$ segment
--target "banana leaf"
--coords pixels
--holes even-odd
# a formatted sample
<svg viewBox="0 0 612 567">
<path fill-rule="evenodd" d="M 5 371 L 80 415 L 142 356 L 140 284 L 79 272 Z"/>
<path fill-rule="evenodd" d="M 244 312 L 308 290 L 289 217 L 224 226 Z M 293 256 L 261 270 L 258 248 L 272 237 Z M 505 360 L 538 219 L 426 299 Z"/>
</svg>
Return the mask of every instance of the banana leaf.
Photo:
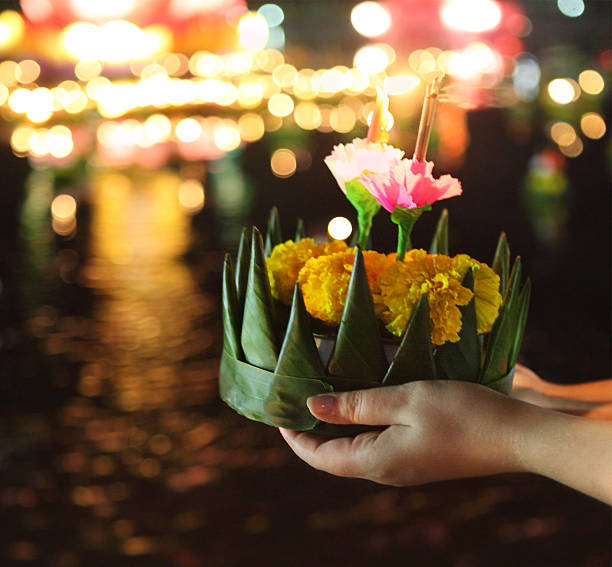
<svg viewBox="0 0 612 567">
<path fill-rule="evenodd" d="M 396 385 L 416 380 L 436 379 L 436 373 L 430 337 L 430 315 L 427 295 L 422 295 L 413 308 L 412 313 L 400 345 L 383 380 L 384 385 Z"/>
<path fill-rule="evenodd" d="M 302 239 L 306 237 L 306 234 L 304 222 L 302 218 L 298 218 L 297 223 L 295 236 L 294 241 L 297 242 L 301 241 Z"/>
<path fill-rule="evenodd" d="M 517 321 L 514 341 L 510 353 L 510 366 L 514 367 L 517 361 L 526 325 L 531 293 L 531 281 L 528 277 L 524 285 L 518 300 L 519 305 L 518 310 L 518 323 Z"/>
<path fill-rule="evenodd" d="M 497 319 L 493 326 L 488 342 L 480 382 L 489 385 L 507 374 L 511 369 L 511 353 L 516 337 L 516 331 L 518 319 L 518 299 L 521 276 L 521 258 L 517 256 L 512 270 L 505 299 Z"/>
<path fill-rule="evenodd" d="M 357 246 L 351 277 L 349 284 L 344 308 L 335 346 L 328 367 L 329 374 L 341 377 L 380 381 L 384 375 L 387 368 L 386 358 L 380 337 L 380 333 L 366 274 L 362 250 Z"/>
<path fill-rule="evenodd" d="M 222 298 L 223 329 L 224 335 L 224 349 L 230 353 L 235 358 L 240 359 L 242 356 L 239 338 L 239 330 L 238 307 L 237 303 L 233 269 L 230 254 L 226 254 L 224 262 L 223 275 Z"/>
<path fill-rule="evenodd" d="M 251 242 L 251 254 L 247 287 L 245 296 L 244 311 L 241 333 L 241 345 L 247 362 L 261 368 L 274 371 L 278 360 L 277 342 L 274 323 L 273 306 L 269 282 L 264 255 L 261 233 L 253 226 Z"/>
<path fill-rule="evenodd" d="M 265 257 L 269 257 L 274 247 L 282 242 L 282 237 L 279 216 L 277 207 L 275 205 L 270 211 L 265 239 L 265 245 L 264 249 Z"/>
<path fill-rule="evenodd" d="M 438 378 L 452 380 L 476 381 L 479 377 L 481 360 L 481 346 L 477 331 L 477 326 L 475 306 L 475 300 L 474 296 L 466 306 L 458 307 L 461 313 L 462 325 L 459 335 L 460 339 L 457 343 L 448 342 L 437 348 L 435 359 L 438 372 Z M 471 268 L 463 279 L 462 286 L 474 291 L 474 280 Z"/>
<path fill-rule="evenodd" d="M 512 387 L 513 379 L 515 372 L 515 367 L 512 367 L 510 371 L 505 375 L 492 382 L 488 383 L 486 386 L 491 389 L 495 390 L 501 393 L 507 395 L 511 393 Z"/>
<path fill-rule="evenodd" d="M 429 250 L 429 254 L 440 254 L 449 255 L 448 225 L 448 211 L 445 207 L 442 212 L 438 221 L 432 241 Z"/>
<path fill-rule="evenodd" d="M 224 351 L 221 361 L 219 376 L 219 389 L 221 397 L 234 410 L 248 418 L 262 422 L 275 427 L 283 427 L 295 430 L 312 430 L 319 422 L 308 410 L 306 400 L 312 396 L 333 391 L 332 387 L 320 380 L 302 376 L 296 377 L 279 375 L 237 360 Z"/>
<path fill-rule="evenodd" d="M 241 310 L 244 303 L 244 299 L 246 292 L 250 260 L 251 248 L 251 231 L 245 227 L 243 227 L 238 250 L 235 276 L 236 280 L 236 289 L 237 303 Z"/>
<path fill-rule="evenodd" d="M 310 317 L 306 310 L 299 284 L 295 284 L 292 308 L 283 343 L 275 370 L 276 374 L 292 376 L 298 376 L 302 375 L 325 379 L 325 370 L 322 363 L 314 340 L 310 323 Z"/>
<path fill-rule="evenodd" d="M 507 291 L 508 281 L 510 270 L 510 254 L 509 243 L 508 245 L 506 234 L 502 232 L 499 238 L 491 266 L 495 273 L 497 273 L 500 277 L 500 292 L 503 298 Z"/>
</svg>

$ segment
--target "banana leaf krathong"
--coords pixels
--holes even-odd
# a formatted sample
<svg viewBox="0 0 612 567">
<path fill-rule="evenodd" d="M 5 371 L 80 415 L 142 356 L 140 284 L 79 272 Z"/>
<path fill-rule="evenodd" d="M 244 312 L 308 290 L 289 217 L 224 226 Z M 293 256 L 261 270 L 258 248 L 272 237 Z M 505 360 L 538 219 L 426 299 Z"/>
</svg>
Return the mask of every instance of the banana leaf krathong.
<svg viewBox="0 0 612 567">
<path fill-rule="evenodd" d="M 341 323 L 336 332 L 323 337 L 313 331 L 313 325 L 297 283 L 288 320 L 285 313 L 271 297 L 267 277 L 263 239 L 258 230 L 243 231 L 235 273 L 230 257 L 226 256 L 223 277 L 223 302 L 224 346 L 219 375 L 219 388 L 222 399 L 237 412 L 249 418 L 274 426 L 298 430 L 309 430 L 332 436 L 353 435 L 368 428 L 360 426 L 333 425 L 320 422 L 307 409 L 306 400 L 311 396 L 327 392 L 390 386 L 423 379 L 451 379 L 477 382 L 503 393 L 509 393 L 526 322 L 530 293 L 530 280 L 521 285 L 521 261 L 518 257 L 510 271 L 510 250 L 504 233 L 500 236 L 492 267 L 500 275 L 503 303 L 491 332 L 484 335 L 477 335 L 474 299 L 461 308 L 462 322 L 459 342 L 435 346 L 430 342 L 430 322 L 427 296 L 423 295 L 414 307 L 402 340 L 390 337 L 376 319 L 361 250 L 357 247 Z M 443 210 L 429 250 L 448 255 L 448 212 Z M 266 240 L 270 243 L 280 242 L 278 212 L 273 210 Z M 324 362 L 319 344 L 326 341 L 333 344 L 331 356 Z M 475 285 L 472 271 L 468 270 L 461 285 L 470 289 Z"/>
</svg>

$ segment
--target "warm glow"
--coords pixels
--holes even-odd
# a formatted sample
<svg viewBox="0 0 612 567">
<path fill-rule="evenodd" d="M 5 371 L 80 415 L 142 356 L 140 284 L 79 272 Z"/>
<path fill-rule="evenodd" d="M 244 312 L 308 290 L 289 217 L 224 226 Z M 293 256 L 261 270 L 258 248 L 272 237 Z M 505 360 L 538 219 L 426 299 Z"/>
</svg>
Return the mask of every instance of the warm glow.
<svg viewBox="0 0 612 567">
<path fill-rule="evenodd" d="M 99 61 L 95 60 L 80 60 L 75 66 L 75 76 L 79 79 L 85 81 L 92 79 L 98 76 L 102 72 L 103 66 Z"/>
<path fill-rule="evenodd" d="M 294 114 L 294 118 L 297 125 L 301 128 L 307 130 L 313 130 L 319 127 L 321 123 L 321 113 L 318 106 L 312 102 L 301 102 L 295 107 Z"/>
<path fill-rule="evenodd" d="M 565 122 L 556 122 L 551 126 L 550 133 L 551 138 L 560 146 L 568 146 L 572 145 L 575 141 L 577 136 L 575 130 L 569 123 Z"/>
<path fill-rule="evenodd" d="M 144 130 L 143 129 L 144 145 L 146 146 L 168 140 L 171 134 L 172 128 L 170 120 L 165 115 L 159 114 L 154 114 L 146 119 L 143 126 Z"/>
<path fill-rule="evenodd" d="M 151 56 L 168 47 L 168 31 L 164 31 L 160 28 L 152 27 L 144 30 L 130 22 L 122 20 L 113 20 L 100 26 L 87 22 L 74 22 L 62 31 L 63 45 L 68 53 L 79 60 L 98 60 L 113 63 L 119 63 Z"/>
<path fill-rule="evenodd" d="M 54 219 L 60 221 L 67 221 L 76 215 L 77 205 L 76 200 L 71 195 L 65 194 L 60 194 L 54 198 L 51 204 L 51 213 Z"/>
<path fill-rule="evenodd" d="M 200 123 L 193 118 L 186 118 L 177 123 L 175 130 L 176 137 L 182 142 L 194 142 L 202 135 L 202 127 Z"/>
<path fill-rule="evenodd" d="M 194 214 L 198 212 L 203 208 L 205 200 L 205 194 L 203 185 L 198 180 L 192 179 L 188 179 L 181 182 L 178 188 L 178 199 L 182 209 L 189 214 Z"/>
<path fill-rule="evenodd" d="M 277 85 L 283 88 L 287 88 L 292 86 L 296 83 L 298 74 L 297 69 L 293 65 L 287 64 L 283 64 L 275 68 L 272 74 L 272 78 Z"/>
<path fill-rule="evenodd" d="M 245 108 L 252 108 L 257 106 L 263 101 L 263 90 L 260 84 L 252 81 L 248 81 L 241 84 L 238 88 L 238 101 L 241 106 Z"/>
<path fill-rule="evenodd" d="M 35 129 L 29 126 L 18 126 L 12 133 L 10 141 L 11 146 L 14 152 L 18 154 L 26 154 L 30 148 L 30 142 L 35 134 Z"/>
<path fill-rule="evenodd" d="M 269 27 L 265 17 L 254 12 L 247 12 L 240 20 L 238 26 L 239 40 L 240 46 L 246 49 L 254 51 L 262 49 L 266 46 L 269 38 Z"/>
<path fill-rule="evenodd" d="M 349 106 L 341 103 L 338 107 L 333 109 L 330 114 L 330 126 L 336 131 L 342 133 L 347 133 L 353 130 L 355 126 L 357 118 L 355 111 Z"/>
<path fill-rule="evenodd" d="M 414 89 L 420 82 L 420 79 L 414 75 L 399 75 L 397 76 L 387 77 L 384 81 L 384 88 L 388 95 L 402 95 L 407 93 Z"/>
<path fill-rule="evenodd" d="M 55 125 L 47 132 L 46 139 L 46 143 L 49 153 L 56 158 L 63 158 L 68 156 L 72 151 L 74 147 L 72 136 L 70 129 L 65 126 L 59 125 Z"/>
<path fill-rule="evenodd" d="M 213 135 L 216 146 L 221 150 L 227 152 L 233 151 L 240 146 L 241 140 L 240 133 L 237 126 L 233 121 L 226 120 L 214 127 L 214 131 Z"/>
<path fill-rule="evenodd" d="M 587 138 L 595 139 L 599 139 L 603 137 L 606 132 L 606 125 L 604 119 L 599 113 L 590 112 L 583 115 L 580 122 L 581 129 Z"/>
<path fill-rule="evenodd" d="M 600 94 L 603 90 L 605 85 L 604 80 L 600 73 L 594 70 L 586 70 L 581 72 L 578 78 L 579 84 L 583 91 L 588 94 L 595 95 Z"/>
<path fill-rule="evenodd" d="M 36 123 L 44 122 L 52 116 L 54 107 L 54 99 L 53 94 L 49 89 L 40 87 L 33 90 L 28 97 L 28 107 L 26 111 L 26 115 L 29 120 Z"/>
<path fill-rule="evenodd" d="M 241 138 L 247 142 L 253 142 L 262 138 L 265 132 L 264 120 L 258 114 L 248 113 L 241 116 L 238 122 L 238 127 Z"/>
<path fill-rule="evenodd" d="M 0 47 L 4 49 L 10 48 L 18 44 L 21 40 L 23 36 L 25 28 L 23 19 L 18 12 L 11 10 L 5 10 L 0 15 Z"/>
<path fill-rule="evenodd" d="M 362 71 L 371 75 L 383 72 L 392 61 L 389 55 L 389 51 L 381 45 L 370 45 L 364 47 L 357 51 L 354 58 L 354 66 L 361 71 Z"/>
<path fill-rule="evenodd" d="M 30 99 L 31 92 L 27 89 L 23 88 L 18 88 L 13 91 L 10 95 L 8 101 L 9 108 L 16 113 L 25 113 L 28 108 Z"/>
<path fill-rule="evenodd" d="M 297 162 L 295 153 L 289 149 L 281 148 L 274 152 L 271 157 L 270 163 L 273 174 L 278 177 L 283 178 L 291 177 L 296 172 Z"/>
<path fill-rule="evenodd" d="M 269 99 L 268 104 L 268 108 L 271 114 L 277 117 L 284 117 L 289 115 L 293 112 L 294 108 L 294 103 L 292 97 L 284 93 L 279 93 L 274 95 Z"/>
<path fill-rule="evenodd" d="M 40 66 L 36 61 L 27 59 L 20 62 L 15 70 L 15 77 L 17 81 L 23 84 L 31 83 L 37 80 L 40 74 Z"/>
<path fill-rule="evenodd" d="M 347 218 L 343 217 L 336 217 L 331 219 L 328 225 L 328 233 L 332 239 L 339 240 L 344 240 L 348 238 L 352 232 L 352 224 Z"/>
<path fill-rule="evenodd" d="M 583 142 L 578 136 L 575 141 L 571 145 L 565 146 L 560 146 L 559 149 L 561 153 L 568 157 L 574 158 L 579 156 L 583 151 Z"/>
<path fill-rule="evenodd" d="M 551 99 L 558 104 L 567 104 L 575 100 L 577 93 L 576 86 L 574 86 L 574 82 L 569 79 L 563 79 L 559 78 L 551 81 L 548 85 L 548 92 Z"/>
<path fill-rule="evenodd" d="M 68 0 L 71 9 L 79 19 L 94 21 L 106 21 L 110 19 L 115 19 L 127 17 L 131 14 L 138 4 L 137 0 Z"/>
<path fill-rule="evenodd" d="M 356 31 L 362 35 L 368 37 L 376 37 L 381 35 L 388 31 L 391 26 L 391 16 L 387 9 L 377 2 L 367 1 L 356 5 L 352 10 L 351 15 L 351 22 Z"/>
<path fill-rule="evenodd" d="M 492 0 L 446 0 L 440 9 L 440 17 L 444 25 L 452 30 L 477 33 L 495 29 L 501 23 L 502 13 L 498 3 Z"/>
</svg>

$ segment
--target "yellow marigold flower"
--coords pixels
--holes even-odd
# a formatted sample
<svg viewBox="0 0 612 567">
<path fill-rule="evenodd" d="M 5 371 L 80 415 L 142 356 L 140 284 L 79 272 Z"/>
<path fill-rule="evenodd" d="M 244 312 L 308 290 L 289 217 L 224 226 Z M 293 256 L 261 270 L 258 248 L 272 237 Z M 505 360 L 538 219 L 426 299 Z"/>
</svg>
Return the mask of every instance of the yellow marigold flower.
<svg viewBox="0 0 612 567">
<path fill-rule="evenodd" d="M 474 279 L 474 286 L 475 306 L 477 322 L 477 333 L 484 333 L 490 331 L 498 315 L 502 300 L 500 292 L 500 277 L 487 265 L 471 258 L 465 254 L 459 254 L 453 258 L 453 263 L 454 269 L 459 271 L 461 281 L 471 266 Z"/>
<path fill-rule="evenodd" d="M 355 254 L 354 248 L 329 255 L 320 256 L 309 260 L 300 271 L 299 282 L 304 298 L 306 308 L 310 314 L 330 325 L 339 325 L 344 307 Z M 363 251 L 366 272 L 377 315 L 381 314 L 384 308 L 380 292 L 379 279 L 393 262 L 390 258 L 383 254 L 373 251 Z"/>
<path fill-rule="evenodd" d="M 346 242 L 337 240 L 318 244 L 314 242 L 312 238 L 305 238 L 297 242 L 289 240 L 274 247 L 270 256 L 266 261 L 267 269 L 273 297 L 288 305 L 291 305 L 294 287 L 297 281 L 299 272 L 309 259 L 314 258 L 347 249 Z"/>
<path fill-rule="evenodd" d="M 448 341 L 456 342 L 460 339 L 458 333 L 461 328 L 461 314 L 458 307 L 468 304 L 474 293 L 461 285 L 460 275 L 453 265 L 452 258 L 444 255 L 429 255 L 423 250 L 412 250 L 406 256 L 403 262 L 394 262 L 380 278 L 381 297 L 388 308 L 381 314 L 390 332 L 400 337 L 405 330 L 413 308 L 420 296 L 424 294 L 428 295 L 431 323 L 431 339 L 433 344 L 440 345 Z"/>
</svg>

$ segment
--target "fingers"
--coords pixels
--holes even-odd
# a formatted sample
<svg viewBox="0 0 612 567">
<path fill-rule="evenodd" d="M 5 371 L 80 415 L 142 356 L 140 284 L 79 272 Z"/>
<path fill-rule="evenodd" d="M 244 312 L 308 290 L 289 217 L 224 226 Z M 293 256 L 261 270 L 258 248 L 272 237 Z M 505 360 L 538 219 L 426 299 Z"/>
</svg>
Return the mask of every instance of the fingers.
<svg viewBox="0 0 612 567">
<path fill-rule="evenodd" d="M 351 424 L 382 425 L 403 424 L 402 417 L 405 412 L 408 389 L 404 386 L 391 386 L 385 387 L 337 393 L 325 394 L 309 398 L 307 402 L 309 410 L 314 416 L 323 421 L 336 424 Z"/>
<path fill-rule="evenodd" d="M 377 461 L 371 457 L 376 451 L 376 441 L 383 432 L 378 431 L 360 434 L 354 438 L 341 438 L 331 439 L 306 432 L 297 432 L 284 429 L 280 429 L 281 434 L 294 452 L 303 460 L 315 468 L 338 476 L 368 478 L 372 476 L 371 466 Z"/>
</svg>

